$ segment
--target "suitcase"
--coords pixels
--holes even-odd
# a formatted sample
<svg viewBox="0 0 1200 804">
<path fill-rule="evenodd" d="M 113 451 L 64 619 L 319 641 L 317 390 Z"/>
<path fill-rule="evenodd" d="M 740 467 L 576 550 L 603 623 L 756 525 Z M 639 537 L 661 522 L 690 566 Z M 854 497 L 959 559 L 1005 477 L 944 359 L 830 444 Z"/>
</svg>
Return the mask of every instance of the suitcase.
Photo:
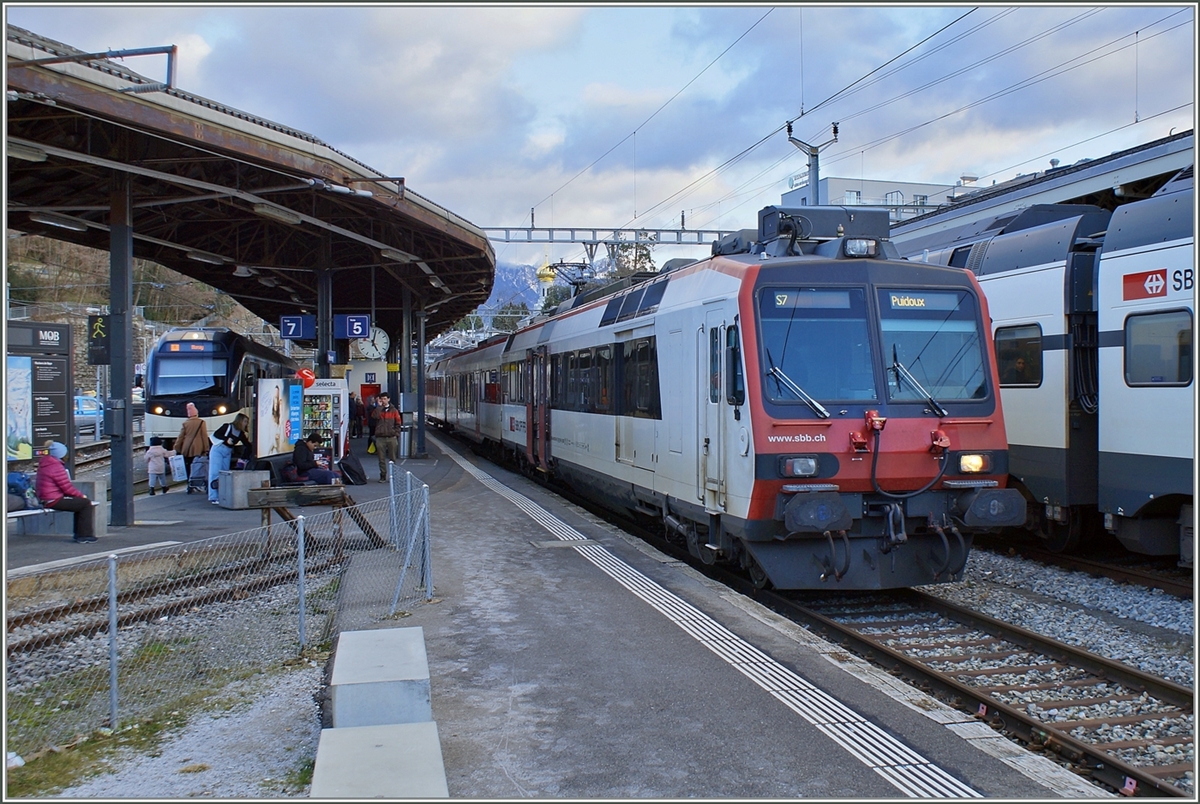
<svg viewBox="0 0 1200 804">
<path fill-rule="evenodd" d="M 187 488 L 187 493 L 199 492 L 200 493 L 207 493 L 208 487 L 207 481 L 209 460 L 207 455 L 202 455 L 194 458 L 192 462 Z"/>
</svg>

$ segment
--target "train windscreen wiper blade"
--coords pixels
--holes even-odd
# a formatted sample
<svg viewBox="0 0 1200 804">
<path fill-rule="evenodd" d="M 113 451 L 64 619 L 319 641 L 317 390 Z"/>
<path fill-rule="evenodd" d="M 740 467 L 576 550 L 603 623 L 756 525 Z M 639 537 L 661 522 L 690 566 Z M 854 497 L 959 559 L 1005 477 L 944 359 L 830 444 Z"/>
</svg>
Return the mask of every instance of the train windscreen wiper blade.
<svg viewBox="0 0 1200 804">
<path fill-rule="evenodd" d="M 941 417 L 945 417 L 949 414 L 920 383 L 898 359 L 897 352 L 893 344 L 893 362 L 890 369 L 896 373 L 899 383 L 899 377 L 905 380 L 924 397 L 936 414 Z"/>
<path fill-rule="evenodd" d="M 775 378 L 777 382 L 787 388 L 810 407 L 820 418 L 830 418 L 831 415 L 828 410 L 802 389 L 774 364 L 768 351 L 767 356 L 770 367 L 768 374 Z"/>
</svg>

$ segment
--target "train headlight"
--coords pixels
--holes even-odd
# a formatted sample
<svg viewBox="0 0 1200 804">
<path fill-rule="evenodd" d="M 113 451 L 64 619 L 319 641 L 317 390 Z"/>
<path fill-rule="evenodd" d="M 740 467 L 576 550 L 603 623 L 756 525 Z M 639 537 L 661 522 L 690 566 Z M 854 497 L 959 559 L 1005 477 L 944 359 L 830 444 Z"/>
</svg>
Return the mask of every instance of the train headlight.
<svg viewBox="0 0 1200 804">
<path fill-rule="evenodd" d="M 959 459 L 959 472 L 965 474 L 971 474 L 984 473 L 990 471 L 991 465 L 990 456 L 985 454 L 960 454 Z"/>
<path fill-rule="evenodd" d="M 805 456 L 785 457 L 780 459 L 780 474 L 785 477 L 811 477 L 816 475 L 818 470 L 818 461 L 816 456 Z"/>
<path fill-rule="evenodd" d="M 224 405 L 219 405 L 214 412 L 219 415 L 227 413 L 227 407 Z"/>
<path fill-rule="evenodd" d="M 155 406 L 152 411 L 157 415 L 166 415 L 163 406 Z"/>
<path fill-rule="evenodd" d="M 877 256 L 878 251 L 878 244 L 875 239 L 863 238 L 846 238 L 844 242 L 843 250 L 846 257 L 856 258 Z"/>
</svg>

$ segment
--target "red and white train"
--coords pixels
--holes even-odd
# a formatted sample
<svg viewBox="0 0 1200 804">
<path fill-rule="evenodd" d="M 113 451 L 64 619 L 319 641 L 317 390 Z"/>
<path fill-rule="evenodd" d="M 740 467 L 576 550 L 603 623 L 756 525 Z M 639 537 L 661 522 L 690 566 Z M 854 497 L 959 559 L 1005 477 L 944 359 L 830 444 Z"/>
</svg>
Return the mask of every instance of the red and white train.
<svg viewBox="0 0 1200 804">
<path fill-rule="evenodd" d="M 535 474 L 551 475 L 612 510 L 655 518 L 705 562 L 726 561 L 747 570 L 757 585 L 788 589 L 872 589 L 906 587 L 956 579 L 966 563 L 974 534 L 1024 523 L 1025 500 L 1007 484 L 1008 454 L 987 305 L 974 275 L 962 269 L 900 261 L 890 241 L 887 211 L 837 207 L 767 208 L 760 212 L 758 230 L 744 230 L 714 243 L 712 257 L 698 262 L 670 261 L 660 273 L 636 276 L 566 302 L 550 317 L 434 363 L 429 373 L 427 414 L 433 424 L 454 431 Z"/>
</svg>

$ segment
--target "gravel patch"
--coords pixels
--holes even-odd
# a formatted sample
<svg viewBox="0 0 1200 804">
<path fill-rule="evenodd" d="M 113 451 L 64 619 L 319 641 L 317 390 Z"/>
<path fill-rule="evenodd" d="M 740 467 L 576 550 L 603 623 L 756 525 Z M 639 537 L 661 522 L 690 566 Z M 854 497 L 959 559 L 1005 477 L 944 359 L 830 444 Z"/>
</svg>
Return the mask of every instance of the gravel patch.
<svg viewBox="0 0 1200 804">
<path fill-rule="evenodd" d="M 191 797 L 246 798 L 307 798 L 310 787 L 288 784 L 315 756 L 321 728 L 321 718 L 315 697 L 321 686 L 323 669 L 313 663 L 304 667 L 271 674 L 227 689 L 224 696 L 244 695 L 242 702 L 229 712 L 196 714 L 179 734 L 166 738 L 155 756 L 128 756 L 115 762 L 116 769 L 61 791 L 59 798 L 145 798 L 150 799 Z"/>
</svg>

